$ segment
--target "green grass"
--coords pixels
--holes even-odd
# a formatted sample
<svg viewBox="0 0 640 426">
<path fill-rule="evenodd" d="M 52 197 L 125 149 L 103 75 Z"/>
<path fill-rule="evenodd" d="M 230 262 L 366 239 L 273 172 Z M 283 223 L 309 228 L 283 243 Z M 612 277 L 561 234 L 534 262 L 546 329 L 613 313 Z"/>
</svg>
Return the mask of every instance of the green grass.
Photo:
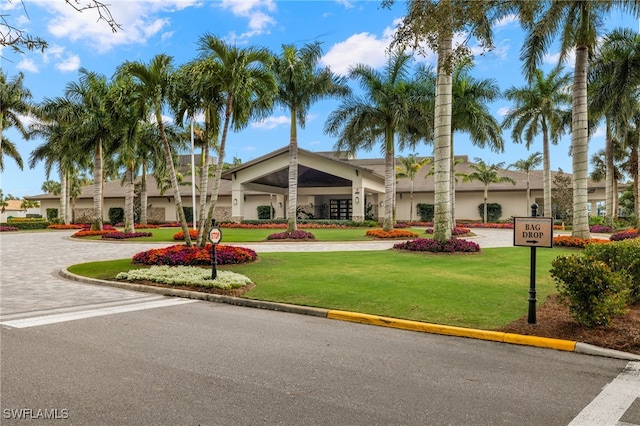
<svg viewBox="0 0 640 426">
<path fill-rule="evenodd" d="M 279 232 L 284 232 L 286 229 L 251 229 L 229 228 L 222 228 L 222 239 L 221 244 L 228 243 L 258 242 L 267 240 L 268 235 Z M 355 228 L 337 229 L 333 228 L 323 229 L 304 229 L 312 233 L 318 241 L 366 241 L 372 239 L 365 235 L 367 230 L 375 228 L 366 228 Z M 175 242 L 176 244 L 182 242 L 173 240 L 173 235 L 180 231 L 182 228 L 156 228 L 152 229 L 141 229 L 136 231 L 143 232 L 151 232 L 153 236 L 135 238 L 123 241 L 142 242 Z M 429 237 L 424 233 L 424 229 L 409 229 L 422 237 Z M 100 236 L 84 237 L 82 238 L 100 240 Z"/>
<path fill-rule="evenodd" d="M 484 329 L 495 329 L 527 314 L 528 305 L 530 249 L 524 247 L 488 248 L 477 254 L 431 254 L 381 251 L 304 253 L 262 253 L 259 261 L 251 264 L 222 267 L 250 277 L 258 286 L 243 296 L 247 298 L 350 311 L 443 324 Z M 538 299 L 541 303 L 550 294 L 555 292 L 555 286 L 549 272 L 551 260 L 560 254 L 570 252 L 570 249 L 555 248 L 537 250 L 537 281 Z M 118 272 L 133 269 L 128 259 L 111 262 L 99 262 L 69 267 L 71 273 L 102 278 L 112 278 Z"/>
</svg>

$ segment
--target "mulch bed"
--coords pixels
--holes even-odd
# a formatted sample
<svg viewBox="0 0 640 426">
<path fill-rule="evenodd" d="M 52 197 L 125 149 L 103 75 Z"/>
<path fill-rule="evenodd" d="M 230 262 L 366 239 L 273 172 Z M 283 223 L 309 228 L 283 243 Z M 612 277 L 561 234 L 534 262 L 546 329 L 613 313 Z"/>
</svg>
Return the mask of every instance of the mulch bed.
<svg viewBox="0 0 640 426">
<path fill-rule="evenodd" d="M 497 331 L 577 341 L 590 344 L 605 348 L 617 350 L 640 355 L 640 305 L 631 306 L 628 314 L 614 319 L 610 326 L 589 328 L 580 325 L 570 316 L 568 307 L 560 303 L 558 295 L 551 295 L 547 301 L 537 307 L 536 312 L 536 324 L 528 324 L 526 315 L 502 328 Z"/>
</svg>

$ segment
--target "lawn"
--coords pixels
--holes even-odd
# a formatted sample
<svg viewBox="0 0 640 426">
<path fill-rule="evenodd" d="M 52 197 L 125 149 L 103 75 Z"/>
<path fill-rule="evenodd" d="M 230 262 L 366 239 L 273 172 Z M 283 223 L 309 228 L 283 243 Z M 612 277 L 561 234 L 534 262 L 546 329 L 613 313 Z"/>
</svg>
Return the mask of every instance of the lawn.
<svg viewBox="0 0 640 426">
<path fill-rule="evenodd" d="M 367 241 L 372 239 L 366 236 L 366 231 L 373 228 L 361 227 L 363 228 L 337 228 L 315 229 L 304 229 L 315 235 L 317 240 L 322 241 Z M 231 243 L 256 242 L 265 241 L 270 234 L 286 231 L 283 229 L 252 229 L 230 228 L 221 228 L 222 232 L 222 243 Z M 128 240 L 134 242 L 174 242 L 173 235 L 182 230 L 181 228 L 155 228 L 153 229 L 141 229 L 136 231 L 145 232 L 152 232 L 152 237 L 141 237 Z M 416 233 L 422 237 L 428 237 L 424 230 L 412 228 L 410 230 Z M 100 236 L 84 237 L 82 238 L 101 240 Z"/>
<path fill-rule="evenodd" d="M 487 248 L 476 254 L 432 254 L 392 251 L 329 252 L 317 253 L 262 253 L 257 263 L 220 267 L 248 276 L 258 286 L 243 296 L 247 298 L 350 311 L 450 325 L 493 330 L 527 314 L 529 281 L 530 249 L 523 247 Z M 572 250 L 561 248 L 537 250 L 537 287 L 539 304 L 556 291 L 549 271 L 552 258 Z M 116 273 L 134 268 L 129 259 L 78 265 L 68 268 L 72 273 L 106 279 L 114 277 Z"/>
</svg>

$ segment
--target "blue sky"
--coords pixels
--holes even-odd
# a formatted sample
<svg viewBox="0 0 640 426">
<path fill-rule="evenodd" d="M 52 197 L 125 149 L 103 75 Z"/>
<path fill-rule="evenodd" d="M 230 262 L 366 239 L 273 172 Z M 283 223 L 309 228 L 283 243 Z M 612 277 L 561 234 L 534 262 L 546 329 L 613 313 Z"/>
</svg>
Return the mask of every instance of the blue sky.
<svg viewBox="0 0 640 426">
<path fill-rule="evenodd" d="M 337 73 L 345 74 L 350 66 L 361 63 L 377 68 L 383 67 L 386 61 L 385 53 L 396 24 L 405 11 L 405 2 L 399 2 L 389 10 L 380 7 L 380 1 L 329 0 L 321 1 L 221 0 L 110 0 L 110 10 L 122 29 L 115 33 L 91 11 L 76 12 L 62 0 L 23 0 L 28 16 L 19 2 L 0 1 L 0 11 L 14 25 L 45 38 L 51 46 L 44 52 L 13 53 L 8 49 L 0 50 L 1 69 L 11 77 L 22 71 L 25 76 L 24 85 L 30 89 L 36 103 L 47 97 L 62 96 L 67 82 L 78 80 L 78 69 L 82 67 L 110 77 L 118 65 L 127 60 L 148 62 L 155 54 L 164 53 L 173 56 L 176 67 L 198 56 L 196 42 L 201 35 L 209 33 L 241 46 L 255 45 L 279 52 L 282 44 L 297 44 L 320 41 L 324 52 L 322 62 Z M 475 58 L 474 77 L 495 79 L 502 89 L 524 85 L 519 58 L 522 35 L 518 22 L 511 16 L 495 26 L 495 49 L 484 53 L 471 42 Z M 243 131 L 230 134 L 227 144 L 227 162 L 235 156 L 248 161 L 288 144 L 289 119 L 286 111 L 275 110 L 269 118 L 259 123 L 252 123 Z M 31 170 L 27 165 L 32 149 L 43 141 L 24 141 L 17 132 L 11 130 L 5 133 L 17 146 L 25 163 L 25 171 L 20 171 L 11 158 L 5 158 L 5 170 L 0 176 L 0 186 L 4 193 L 19 197 L 41 194 L 41 184 L 46 180 L 43 164 Z M 298 131 L 299 147 L 313 151 L 330 151 L 336 141 L 322 132 L 327 115 L 339 104 L 334 100 L 326 100 L 313 105 L 305 128 Z M 540 141 L 528 152 L 524 146 L 512 143 L 509 131 L 505 131 L 505 153 L 498 153 L 473 147 L 464 134 L 455 134 L 455 154 L 481 158 L 488 163 L 504 162 L 508 165 L 541 149 Z M 552 151 L 552 168 L 571 172 L 571 159 L 568 154 L 571 138 L 565 137 Z M 607 21 L 608 28 L 625 27 L 637 29 L 637 20 L 620 12 L 614 12 Z M 510 105 L 508 101 L 501 100 L 491 104 L 491 111 L 500 122 Z M 599 129 L 592 137 L 589 148 L 592 153 L 604 146 L 603 132 Z M 551 51 L 545 58 L 545 67 L 549 68 L 557 62 L 557 52 Z M 413 150 L 420 155 L 432 155 L 432 146 L 422 145 Z M 380 157 L 380 151 L 358 153 L 358 158 Z M 434 66 L 435 55 L 415 58 Z M 60 180 L 54 170 L 49 178 Z M 566 69 L 571 72 L 571 57 Z"/>
</svg>

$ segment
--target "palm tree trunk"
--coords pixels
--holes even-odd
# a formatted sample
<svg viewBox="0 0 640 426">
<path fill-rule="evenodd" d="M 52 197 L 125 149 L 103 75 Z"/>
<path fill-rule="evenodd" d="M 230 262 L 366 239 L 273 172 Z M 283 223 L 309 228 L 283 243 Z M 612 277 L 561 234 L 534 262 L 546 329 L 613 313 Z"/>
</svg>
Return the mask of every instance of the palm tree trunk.
<svg viewBox="0 0 640 426">
<path fill-rule="evenodd" d="M 209 181 L 208 177 L 209 171 L 209 167 L 208 144 L 202 150 L 200 162 L 200 169 L 199 214 L 198 223 L 199 221 L 197 247 L 204 247 L 206 244 L 206 239 L 204 233 L 207 228 L 206 217 L 207 213 L 206 208 L 208 189 Z"/>
<path fill-rule="evenodd" d="M 176 208 L 181 226 L 184 236 L 186 246 L 190 247 L 192 244 L 185 216 L 178 182 L 171 149 L 166 134 L 163 122 L 162 121 L 161 112 L 160 108 L 156 108 L 156 118 L 162 139 L 167 163 L 170 175 L 171 182 L 174 193 L 174 197 Z"/>
<path fill-rule="evenodd" d="M 125 208 L 124 210 L 125 214 L 124 233 L 130 233 L 134 232 L 134 193 L 133 170 L 133 164 L 129 164 L 126 170 L 125 175 Z"/>
<path fill-rule="evenodd" d="M 298 154 L 297 133 L 296 110 L 292 107 L 290 111 L 291 120 L 290 129 L 289 161 L 288 170 L 288 193 L 287 224 L 287 231 L 292 232 L 297 229 L 297 216 L 296 212 L 297 206 L 298 178 Z"/>
<path fill-rule="evenodd" d="M 577 46 L 574 75 L 573 96 L 572 135 L 572 149 L 573 185 L 574 189 L 573 198 L 573 229 L 572 236 L 587 240 L 591 238 L 588 219 L 588 190 L 587 186 L 588 160 L 588 121 L 587 98 L 587 68 L 588 50 L 586 46 Z"/>
<path fill-rule="evenodd" d="M 147 186 L 147 182 L 146 178 L 147 170 L 146 164 L 143 163 L 142 168 L 141 174 L 142 174 L 141 178 L 140 193 L 140 208 L 141 206 L 140 223 L 143 225 L 147 225 L 148 220 L 147 207 L 148 197 Z"/>
<path fill-rule="evenodd" d="M 452 226 L 450 186 L 451 172 L 451 134 L 452 94 L 452 80 L 449 62 L 452 55 L 453 35 L 449 33 L 443 37 L 438 48 L 438 57 L 436 89 L 434 135 L 434 147 L 435 191 L 434 200 L 435 204 L 434 223 L 434 239 L 440 242 L 445 242 L 451 238 Z"/>
<path fill-rule="evenodd" d="M 483 200 L 484 205 L 483 206 L 483 223 L 487 224 L 488 218 L 488 209 L 487 205 L 488 199 L 488 184 L 485 184 Z"/>
<path fill-rule="evenodd" d="M 413 221 L 413 199 L 414 185 L 414 181 L 412 177 L 410 184 L 411 184 L 410 199 L 410 223 L 414 222 Z"/>
<path fill-rule="evenodd" d="M 543 138 L 543 191 L 544 217 L 553 217 L 552 208 L 552 192 L 551 188 L 552 184 L 550 160 L 549 134 L 545 124 L 544 123 L 542 132 Z"/>
<path fill-rule="evenodd" d="M 61 179 L 60 192 L 60 212 L 59 219 L 61 219 L 63 224 L 68 224 L 68 216 L 66 206 L 67 208 L 67 197 L 68 199 L 67 190 L 67 178 L 66 171 L 61 171 L 60 174 Z"/>
<path fill-rule="evenodd" d="M 531 204 L 531 197 L 530 178 L 530 173 L 528 169 L 527 170 L 527 198 L 528 208 L 530 208 Z"/>
<path fill-rule="evenodd" d="M 640 145 L 640 139 L 637 146 L 632 147 L 631 155 L 632 173 L 633 184 L 634 206 L 634 213 L 636 222 L 636 226 L 640 226 L 640 157 L 639 153 Z"/>
<path fill-rule="evenodd" d="M 94 173 L 93 208 L 94 212 L 91 230 L 102 230 L 103 223 L 102 216 L 102 200 L 103 178 L 102 149 L 102 144 L 100 139 L 95 147 L 94 158 Z"/>
<path fill-rule="evenodd" d="M 219 194 L 221 176 L 225 154 L 226 142 L 232 111 L 233 97 L 229 96 L 227 100 L 223 130 L 219 148 L 218 151 L 218 159 L 215 171 L 212 192 L 209 204 L 207 219 L 209 223 L 212 221 L 214 212 Z"/>
<path fill-rule="evenodd" d="M 388 134 L 384 137 L 387 139 L 386 143 L 385 164 L 385 200 L 384 213 L 383 230 L 387 232 L 393 230 L 393 207 L 395 195 L 394 190 L 395 173 L 394 162 L 395 153 L 394 147 L 393 136 L 391 136 L 391 142 L 389 145 L 389 136 Z"/>
<path fill-rule="evenodd" d="M 605 224 L 609 226 L 613 226 L 615 206 L 614 195 L 614 170 L 613 145 L 610 122 L 607 116 L 606 121 L 605 155 L 606 164 L 605 183 L 605 207 L 606 209 Z"/>
<path fill-rule="evenodd" d="M 455 178 L 456 180 L 455 171 L 455 158 L 453 140 L 453 131 L 451 134 L 451 155 L 450 162 L 451 166 L 450 179 L 450 190 L 449 188 L 451 198 L 451 202 L 450 206 L 451 210 L 451 223 L 452 227 L 456 227 L 455 206 L 456 197 L 455 194 Z"/>
</svg>

